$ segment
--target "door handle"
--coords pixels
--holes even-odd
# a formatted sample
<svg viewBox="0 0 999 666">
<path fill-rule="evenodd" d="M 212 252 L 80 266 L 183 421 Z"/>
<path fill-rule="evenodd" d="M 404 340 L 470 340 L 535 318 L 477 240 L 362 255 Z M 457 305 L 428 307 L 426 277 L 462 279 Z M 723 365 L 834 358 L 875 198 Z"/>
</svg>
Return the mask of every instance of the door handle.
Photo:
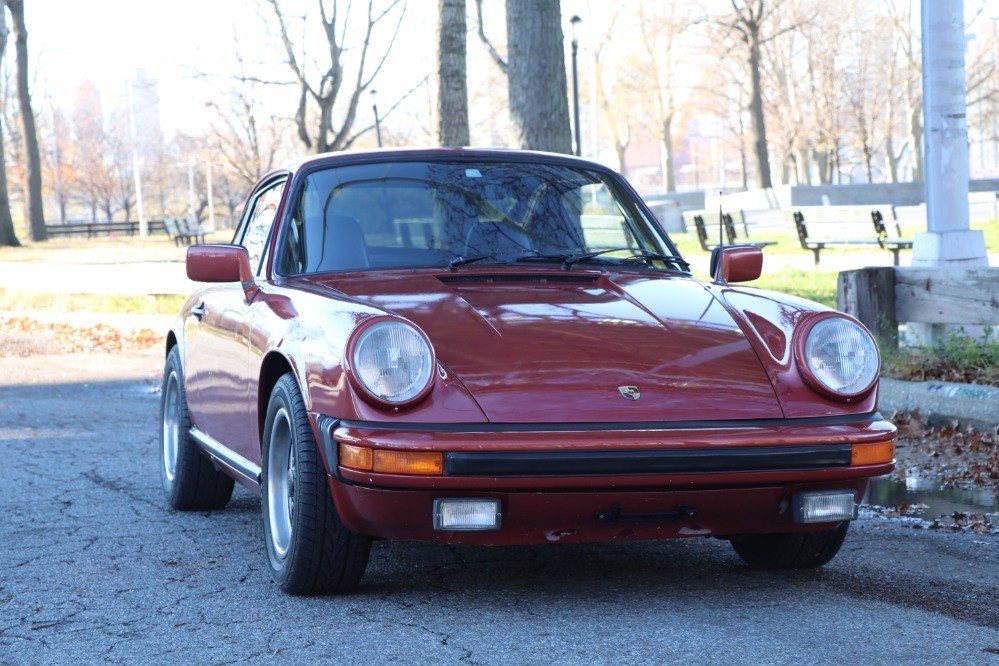
<svg viewBox="0 0 999 666">
<path fill-rule="evenodd" d="M 199 318 L 199 319 L 207 314 L 207 311 L 204 306 L 204 302 L 198 306 L 192 308 L 190 312 L 193 315 Z"/>
</svg>

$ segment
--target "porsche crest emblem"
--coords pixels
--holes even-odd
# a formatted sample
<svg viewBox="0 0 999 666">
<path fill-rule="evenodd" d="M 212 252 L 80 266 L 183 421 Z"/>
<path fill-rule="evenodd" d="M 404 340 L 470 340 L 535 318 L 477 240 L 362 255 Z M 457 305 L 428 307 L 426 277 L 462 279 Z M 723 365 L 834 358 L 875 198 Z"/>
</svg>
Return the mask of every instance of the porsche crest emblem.
<svg viewBox="0 0 999 666">
<path fill-rule="evenodd" d="M 641 395 L 640 390 L 635 386 L 617 386 L 619 392 L 625 399 L 632 400 L 638 400 Z"/>
</svg>

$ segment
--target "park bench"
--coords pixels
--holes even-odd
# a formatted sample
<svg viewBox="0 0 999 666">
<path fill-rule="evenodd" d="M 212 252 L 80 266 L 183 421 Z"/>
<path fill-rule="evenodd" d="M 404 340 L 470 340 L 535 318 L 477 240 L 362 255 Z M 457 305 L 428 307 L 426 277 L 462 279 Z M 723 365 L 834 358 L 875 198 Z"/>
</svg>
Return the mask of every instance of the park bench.
<svg viewBox="0 0 999 666">
<path fill-rule="evenodd" d="M 88 238 L 99 236 L 109 236 L 117 233 L 121 233 L 131 236 L 138 232 L 138 222 L 97 222 L 95 223 L 73 223 L 57 225 L 46 225 L 46 232 L 48 237 L 84 235 Z"/>
<path fill-rule="evenodd" d="M 94 222 L 90 223 L 76 222 L 70 222 L 63 224 L 45 225 L 47 236 L 51 238 L 62 236 L 85 236 L 89 238 L 97 236 L 111 235 L 115 233 L 122 233 L 132 237 L 138 234 L 140 223 L 136 221 L 127 221 L 125 222 Z M 164 232 L 163 220 L 149 220 L 146 225 L 150 234 Z"/>
<path fill-rule="evenodd" d="M 894 207 L 890 204 L 863 206 L 823 206 L 801 207 L 784 213 L 794 225 L 802 248 L 813 252 L 815 265 L 819 264 L 821 251 L 825 249 L 859 247 L 878 247 L 892 252 L 894 265 L 899 265 L 899 254 L 902 249 L 912 249 L 912 241 L 901 238 L 900 228 L 895 217 Z M 882 211 L 889 211 L 891 218 L 886 220 Z"/>
<path fill-rule="evenodd" d="M 179 220 L 182 229 L 185 231 L 188 238 L 200 244 L 205 242 L 206 235 L 215 231 L 215 228 L 210 228 L 196 219 L 191 217 Z"/>
<path fill-rule="evenodd" d="M 717 232 L 719 220 L 719 212 L 700 211 L 687 211 L 682 214 L 685 226 L 692 224 L 695 228 L 699 244 L 704 250 L 709 252 L 715 248 L 718 244 L 709 242 L 709 238 L 717 238 Z M 745 241 L 746 229 L 744 214 L 741 210 L 736 214 L 739 216 L 744 235 L 742 239 L 738 237 L 735 221 L 731 213 L 723 213 L 722 220 L 727 244 L 734 245 L 734 244 L 749 245 L 760 248 L 775 244 L 775 241 Z"/>
<path fill-rule="evenodd" d="M 183 241 L 184 245 L 189 244 L 189 240 L 186 236 L 186 234 L 182 235 L 178 222 L 178 219 L 170 218 L 163 220 L 164 228 L 168 236 L 174 241 L 175 245 L 179 247 Z"/>
<path fill-rule="evenodd" d="M 162 220 L 165 231 L 174 241 L 176 245 L 189 245 L 193 242 L 198 243 L 204 243 L 206 235 L 215 231 L 214 228 L 209 228 L 199 222 L 193 218 L 175 218 Z"/>
</svg>

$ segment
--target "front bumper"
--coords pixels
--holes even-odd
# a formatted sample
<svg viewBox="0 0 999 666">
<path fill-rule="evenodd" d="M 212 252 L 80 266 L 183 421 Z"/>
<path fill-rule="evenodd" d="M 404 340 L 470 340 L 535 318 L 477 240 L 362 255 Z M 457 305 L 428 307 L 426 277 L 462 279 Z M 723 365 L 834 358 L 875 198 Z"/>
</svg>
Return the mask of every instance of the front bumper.
<svg viewBox="0 0 999 666">
<path fill-rule="evenodd" d="M 896 428 L 875 413 L 857 417 L 683 424 L 467 425 L 456 426 L 338 422 L 315 414 L 315 422 L 330 475 L 330 485 L 341 520 L 355 532 L 391 539 L 418 539 L 452 543 L 511 544 L 698 536 L 730 536 L 739 534 L 827 529 L 832 525 L 795 523 L 791 499 L 795 492 L 822 490 L 854 490 L 861 499 L 870 478 L 891 472 L 894 463 L 851 467 L 849 450 L 853 444 L 892 441 Z M 414 476 L 356 471 L 337 465 L 337 443 L 391 450 L 444 452 L 443 476 Z M 433 502 L 442 497 L 499 498 L 503 517 L 501 530 L 476 532 L 434 531 Z"/>
</svg>

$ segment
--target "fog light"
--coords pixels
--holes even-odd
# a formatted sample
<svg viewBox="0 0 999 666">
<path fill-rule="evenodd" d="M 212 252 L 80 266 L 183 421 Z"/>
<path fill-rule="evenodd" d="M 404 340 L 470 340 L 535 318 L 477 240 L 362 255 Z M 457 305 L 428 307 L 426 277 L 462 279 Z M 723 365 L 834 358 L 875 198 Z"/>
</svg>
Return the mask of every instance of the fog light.
<svg viewBox="0 0 999 666">
<path fill-rule="evenodd" d="M 500 503 L 499 499 L 438 499 L 434 500 L 434 530 L 465 531 L 499 529 L 501 516 Z"/>
<path fill-rule="evenodd" d="M 794 515 L 795 522 L 804 523 L 817 523 L 836 522 L 855 519 L 857 515 L 856 494 L 853 490 L 849 491 L 833 490 L 835 491 L 824 491 L 797 493 L 793 495 Z"/>
</svg>

